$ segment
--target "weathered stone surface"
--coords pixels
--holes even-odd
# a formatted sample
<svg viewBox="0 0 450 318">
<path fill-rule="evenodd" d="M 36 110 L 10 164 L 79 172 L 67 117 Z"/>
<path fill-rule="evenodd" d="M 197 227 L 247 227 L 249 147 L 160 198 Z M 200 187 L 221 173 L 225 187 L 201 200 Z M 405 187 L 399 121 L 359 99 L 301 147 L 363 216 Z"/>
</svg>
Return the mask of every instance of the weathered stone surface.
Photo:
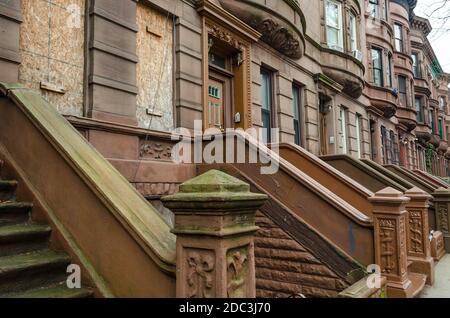
<svg viewBox="0 0 450 318">
<path fill-rule="evenodd" d="M 280 297 L 282 298 L 299 296 L 301 294 L 307 297 L 336 297 L 338 293 L 348 287 L 348 284 L 337 276 L 333 271 L 323 264 L 303 246 L 297 242 L 268 218 L 258 212 L 256 224 L 261 228 L 256 234 L 255 242 L 257 297 Z"/>
</svg>

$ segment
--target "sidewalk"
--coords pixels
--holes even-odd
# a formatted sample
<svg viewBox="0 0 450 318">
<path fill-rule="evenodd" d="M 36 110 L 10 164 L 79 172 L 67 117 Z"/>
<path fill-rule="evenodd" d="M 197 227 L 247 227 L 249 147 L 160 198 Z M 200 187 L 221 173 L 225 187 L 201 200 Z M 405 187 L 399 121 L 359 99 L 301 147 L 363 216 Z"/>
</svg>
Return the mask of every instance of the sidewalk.
<svg viewBox="0 0 450 318">
<path fill-rule="evenodd" d="M 426 286 L 422 293 L 421 292 L 420 298 L 450 298 L 450 254 L 446 254 L 436 266 L 435 278 L 435 282 L 434 286 Z"/>
</svg>

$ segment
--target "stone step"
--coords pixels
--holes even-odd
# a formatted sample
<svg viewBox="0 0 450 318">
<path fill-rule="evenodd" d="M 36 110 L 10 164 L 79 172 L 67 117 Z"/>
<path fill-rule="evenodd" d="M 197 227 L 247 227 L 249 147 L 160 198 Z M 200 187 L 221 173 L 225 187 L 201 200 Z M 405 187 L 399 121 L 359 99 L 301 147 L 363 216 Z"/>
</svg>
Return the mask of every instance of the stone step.
<svg viewBox="0 0 450 318">
<path fill-rule="evenodd" d="M 0 180 L 0 202 L 3 202 L 8 201 L 14 198 L 15 192 L 16 189 L 18 184 L 17 181 L 11 180 Z"/>
<path fill-rule="evenodd" d="M 26 202 L 0 202 L 0 225 L 11 224 L 23 223 L 28 221 L 33 204 Z"/>
<path fill-rule="evenodd" d="M 73 289 L 68 289 L 64 282 L 57 285 L 53 285 L 37 289 L 29 290 L 23 292 L 15 293 L 11 293 L 0 295 L 0 298 L 88 298 L 93 296 L 93 291 L 87 288 Z"/>
<path fill-rule="evenodd" d="M 412 283 L 412 295 L 413 297 L 417 297 L 421 292 L 424 288 L 426 283 L 427 277 L 426 275 L 418 273 L 410 272 L 408 272 L 408 276 Z"/>
<path fill-rule="evenodd" d="M 70 260 L 67 254 L 63 252 L 58 252 L 45 249 L 29 253 L 0 257 L 0 293 L 6 293 L 19 292 L 52 284 L 63 281 L 67 277 L 66 270 Z"/>
<path fill-rule="evenodd" d="M 18 224 L 16 225 L 8 225 L 0 226 L 0 257 L 15 254 L 19 254 L 28 253 L 39 249 L 43 249 L 46 247 L 48 238 L 51 232 L 50 226 L 30 224 Z"/>
</svg>

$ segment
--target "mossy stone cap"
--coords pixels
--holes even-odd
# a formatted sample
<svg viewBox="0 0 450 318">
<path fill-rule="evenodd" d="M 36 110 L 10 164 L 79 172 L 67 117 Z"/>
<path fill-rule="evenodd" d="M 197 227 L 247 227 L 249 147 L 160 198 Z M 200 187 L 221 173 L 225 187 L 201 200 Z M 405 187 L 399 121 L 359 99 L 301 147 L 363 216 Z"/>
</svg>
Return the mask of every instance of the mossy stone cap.
<svg viewBox="0 0 450 318">
<path fill-rule="evenodd" d="M 184 183 L 180 187 L 180 193 L 212 193 L 231 192 L 235 193 L 242 192 L 250 192 L 250 186 L 246 183 L 240 180 L 221 171 L 213 169 Z"/>
</svg>

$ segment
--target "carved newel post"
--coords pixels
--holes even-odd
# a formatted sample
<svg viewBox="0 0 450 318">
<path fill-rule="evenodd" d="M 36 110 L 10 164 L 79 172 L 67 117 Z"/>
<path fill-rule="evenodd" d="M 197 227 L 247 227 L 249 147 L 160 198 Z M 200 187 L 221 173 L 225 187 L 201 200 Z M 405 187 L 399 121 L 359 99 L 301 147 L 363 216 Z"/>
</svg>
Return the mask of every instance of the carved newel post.
<svg viewBox="0 0 450 318">
<path fill-rule="evenodd" d="M 179 193 L 162 198 L 164 205 L 175 213 L 175 223 L 173 231 L 177 236 L 177 275 L 176 279 L 177 297 L 182 298 L 238 298 L 243 297 L 252 298 L 256 296 L 255 278 L 254 233 L 258 229 L 255 225 L 255 214 L 258 208 L 265 203 L 267 196 L 262 194 L 251 193 L 249 185 L 218 170 L 212 170 L 181 185 Z"/>
<path fill-rule="evenodd" d="M 450 203 L 450 190 L 443 188 L 438 188 L 433 194 L 435 206 L 435 211 L 436 225 L 437 229 L 443 233 L 445 249 L 447 253 L 450 253 L 450 215 L 449 211 Z"/>
<path fill-rule="evenodd" d="M 429 234 L 428 210 L 429 206 L 430 195 L 417 187 L 415 187 L 405 192 L 406 197 L 410 198 L 410 202 L 406 206 L 408 212 L 407 233 L 408 260 L 411 262 L 410 269 L 414 272 L 421 273 L 427 275 L 427 284 L 432 285 L 434 282 L 434 261 L 431 256 Z"/>
<path fill-rule="evenodd" d="M 412 297 L 413 291 L 412 281 L 408 278 L 407 266 L 407 242 L 406 229 L 407 215 L 406 204 L 410 201 L 402 193 L 392 188 L 388 187 L 376 193 L 370 200 L 374 206 L 373 214 L 375 245 L 375 263 L 380 266 L 381 274 L 387 278 L 387 297 L 398 298 Z"/>
</svg>

